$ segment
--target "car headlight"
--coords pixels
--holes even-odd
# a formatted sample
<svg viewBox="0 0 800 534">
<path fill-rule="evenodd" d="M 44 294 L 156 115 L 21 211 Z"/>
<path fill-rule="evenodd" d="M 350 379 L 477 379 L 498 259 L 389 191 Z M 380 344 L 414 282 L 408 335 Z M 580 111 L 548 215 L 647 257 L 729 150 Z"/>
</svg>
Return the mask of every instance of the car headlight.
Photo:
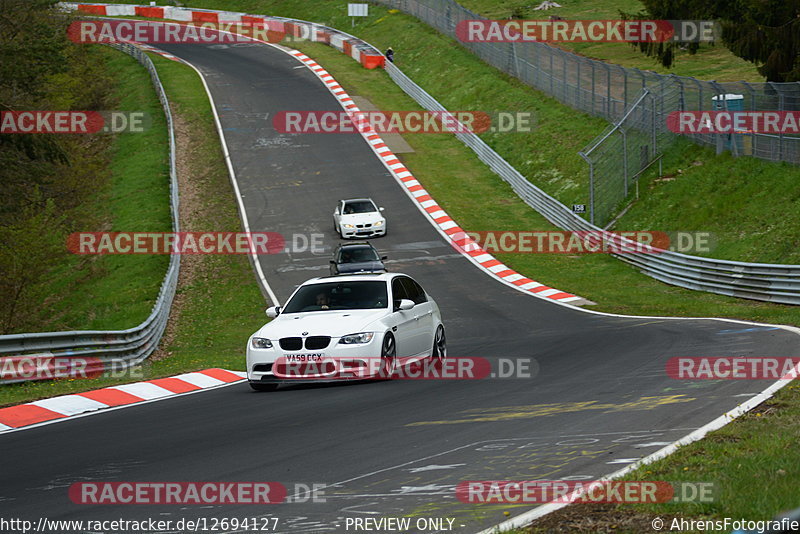
<svg viewBox="0 0 800 534">
<path fill-rule="evenodd" d="M 274 347 L 270 339 L 263 338 L 257 337 L 253 337 L 251 343 L 252 348 L 259 349 L 268 349 Z"/>
<path fill-rule="evenodd" d="M 382 226 L 385 222 L 385 220 L 380 220 L 375 223 L 374 222 L 374 226 Z"/>
<path fill-rule="evenodd" d="M 364 333 L 359 333 L 342 336 L 339 341 L 339 343 L 344 344 L 360 344 L 369 343 L 373 338 L 375 333 L 369 332 L 362 332 Z"/>
<path fill-rule="evenodd" d="M 351 229 L 355 227 L 354 226 L 353 224 L 343 224 L 342 226 L 345 228 Z"/>
</svg>

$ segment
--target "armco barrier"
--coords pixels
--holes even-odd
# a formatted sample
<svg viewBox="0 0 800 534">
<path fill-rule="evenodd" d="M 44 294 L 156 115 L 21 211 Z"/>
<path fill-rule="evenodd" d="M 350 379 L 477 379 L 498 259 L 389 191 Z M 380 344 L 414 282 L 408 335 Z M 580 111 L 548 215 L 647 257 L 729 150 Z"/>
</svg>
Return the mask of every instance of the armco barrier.
<svg viewBox="0 0 800 534">
<path fill-rule="evenodd" d="M 81 369 L 86 375 L 107 370 L 116 372 L 140 363 L 156 349 L 166 326 L 178 280 L 180 255 L 172 255 L 167 272 L 151 314 L 143 323 L 130 329 L 118 331 L 77 331 L 16 334 L 0 336 L 0 384 L 27 381 L 37 377 L 17 374 L 7 377 L 1 370 L 11 368 L 20 369 L 19 362 L 25 360 L 24 370 L 31 370 L 34 375 L 47 375 L 55 371 L 52 361 L 67 359 L 81 362 Z M 60 3 L 59 7 L 67 11 L 80 11 L 91 15 L 108 16 L 139 16 L 189 22 L 240 22 L 282 21 L 285 27 L 294 37 L 322 42 L 341 50 L 350 49 L 349 55 L 367 68 L 375 68 L 383 65 L 383 56 L 377 49 L 350 35 L 324 26 L 286 18 L 249 15 L 241 13 L 153 6 Z M 166 115 L 169 130 L 171 207 L 174 232 L 180 231 L 178 217 L 178 192 L 175 165 L 175 149 L 173 123 L 167 98 L 153 63 L 145 53 L 130 44 L 115 44 L 114 47 L 133 56 L 148 69 Z"/>
<path fill-rule="evenodd" d="M 674 112 L 728 109 L 729 100 L 737 103 L 732 111 L 776 111 L 787 112 L 800 110 L 800 82 L 777 83 L 719 82 L 639 70 L 581 56 L 543 42 L 528 41 L 506 42 L 462 42 L 456 28 L 464 21 L 484 19 L 453 0 L 375 0 L 381 4 L 406 12 L 453 39 L 487 63 L 574 109 L 609 120 L 613 124 L 579 153 L 589 166 L 589 183 L 588 198 L 590 222 L 603 227 L 613 221 L 631 196 L 629 186 L 635 184 L 644 171 L 657 163 L 660 171 L 662 155 L 679 139 L 686 138 L 695 143 L 716 149 L 717 153 L 728 150 L 735 156 L 750 156 L 771 161 L 783 161 L 800 166 L 800 135 L 742 132 L 734 134 L 688 133 L 678 134 L 667 128 L 668 118 Z M 626 124 L 619 124 L 619 118 L 635 111 Z"/>
<path fill-rule="evenodd" d="M 27 381 L 37 377 L 27 375 L 27 371 L 46 376 L 54 360 L 61 359 L 80 360 L 80 367 L 89 374 L 106 370 L 118 372 L 123 369 L 140 363 L 155 350 L 166 326 L 178 279 L 180 260 L 180 255 L 171 255 L 170 262 L 155 304 L 148 318 L 138 326 L 126 330 L 114 331 L 84 331 L 29 333 L 0 336 L 0 370 L 20 369 L 19 365 L 10 365 L 25 360 L 25 374 L 6 376 L 0 372 L 0 384 Z M 180 231 L 178 216 L 178 190 L 175 163 L 175 144 L 172 118 L 168 101 L 154 65 L 148 56 L 132 45 L 120 44 L 114 47 L 133 56 L 149 71 L 166 116 L 169 134 L 171 211 L 173 231 Z"/>
<path fill-rule="evenodd" d="M 617 254 L 616 257 L 636 267 L 643 273 L 668 284 L 730 296 L 786 304 L 800 305 L 800 266 L 739 262 L 693 256 L 667 251 L 658 254 L 648 253 Z M 510 184 L 517 195 L 556 226 L 565 230 L 605 232 L 600 228 L 593 225 L 574 213 L 561 203 L 531 183 L 476 135 L 470 132 L 455 134 L 462 142 L 473 150 L 479 158 L 504 180 Z M 447 112 L 443 106 L 409 78 L 391 62 L 386 62 L 385 69 L 395 83 L 424 108 L 430 111 Z"/>
<path fill-rule="evenodd" d="M 669 251 L 664 251 L 658 254 L 621 254 L 616 256 L 657 280 L 689 289 L 706 291 L 729 296 L 794 305 L 800 304 L 800 265 L 779 265 L 739 262 L 685 255 Z M 528 204 L 558 227 L 567 230 L 588 230 L 602 232 L 603 230 L 575 214 L 561 203 L 532 184 L 476 135 L 471 133 L 457 133 L 457 137 L 475 152 L 481 160 L 512 186 L 515 192 Z M 323 41 L 338 48 L 336 36 L 343 38 L 342 51 L 368 67 L 365 56 L 381 55 L 377 48 L 343 32 L 305 21 L 272 17 L 263 17 L 269 20 L 282 20 L 294 27 L 297 35 L 320 41 L 320 31 L 332 36 Z M 429 110 L 446 112 L 445 108 L 411 80 L 392 62 L 380 62 L 394 81 L 423 107 Z M 622 109 L 623 117 L 629 109 Z"/>
<path fill-rule="evenodd" d="M 58 4 L 63 10 L 78 11 L 93 15 L 118 16 L 134 15 L 144 17 L 196 23 L 257 23 L 265 21 L 281 23 L 286 34 L 292 38 L 312 41 L 327 44 L 340 50 L 362 64 L 367 70 L 384 66 L 385 57 L 378 49 L 359 39 L 342 31 L 311 22 L 287 18 L 194 8 L 141 6 L 124 4 L 106 4 L 62 2 Z"/>
<path fill-rule="evenodd" d="M 649 276 L 669 284 L 731 296 L 794 305 L 800 304 L 800 266 L 751 263 L 712 259 L 664 251 L 660 254 L 633 254 L 615 255 Z M 0 336 L 0 354 L 42 357 L 59 356 L 94 357 L 104 361 L 120 360 L 130 365 L 140 362 L 154 350 L 163 332 L 177 281 L 179 256 L 174 254 L 153 312 L 145 322 L 132 329 L 121 331 L 61 332 Z M 457 137 L 497 174 L 511 185 L 517 195 L 556 226 L 568 230 L 604 231 L 571 212 L 567 207 L 532 184 L 477 136 L 471 133 L 455 133 Z M 235 13 L 242 21 L 281 20 L 288 24 L 315 29 L 307 33 L 312 39 L 327 43 L 361 62 L 364 55 L 381 55 L 378 49 L 343 32 L 303 21 Z M 127 44 L 117 46 L 138 58 L 150 71 L 167 115 L 170 131 L 172 205 L 174 229 L 178 232 L 177 209 L 177 189 L 174 162 L 174 137 L 168 103 L 153 65 L 143 53 Z M 381 63 L 395 83 L 423 107 L 431 111 L 448 111 L 391 62 Z M 68 10 L 78 9 L 96 15 L 127 15 L 131 6 L 90 4 L 62 3 L 61 7 Z M 163 17 L 181 21 L 192 20 L 195 12 L 180 8 L 163 8 Z M 1 383 L 21 380 L 0 380 Z"/>
</svg>

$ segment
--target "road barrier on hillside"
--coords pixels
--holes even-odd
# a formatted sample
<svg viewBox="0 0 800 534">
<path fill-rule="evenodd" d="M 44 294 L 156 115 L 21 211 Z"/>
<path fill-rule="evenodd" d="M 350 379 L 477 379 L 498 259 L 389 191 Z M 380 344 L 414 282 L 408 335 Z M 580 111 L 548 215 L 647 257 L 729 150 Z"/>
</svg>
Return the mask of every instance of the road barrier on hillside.
<svg viewBox="0 0 800 534">
<path fill-rule="evenodd" d="M 176 289 L 180 264 L 180 254 L 171 254 L 168 268 L 155 303 L 149 317 L 138 326 L 126 330 L 112 331 L 79 331 L 32 333 L 5 335 L 0 336 L 0 384 L 50 378 L 78 378 L 86 376 L 96 376 L 103 373 L 121 375 L 125 370 L 142 362 L 156 349 L 166 326 Z M 173 231 L 180 231 L 178 216 L 179 197 L 175 164 L 175 144 L 173 124 L 168 100 L 154 65 L 148 56 L 137 48 L 127 44 L 115 44 L 114 47 L 136 58 L 149 72 L 166 117 L 169 135 L 171 212 Z"/>
<path fill-rule="evenodd" d="M 142 362 L 156 349 L 165 329 L 177 285 L 180 262 L 180 254 L 171 254 L 169 266 L 150 316 L 138 326 L 121 331 L 72 331 L 0 335 L 0 384 L 52 378 L 76 378 L 103 374 L 121 376 L 125 370 Z M 385 58 L 379 50 L 354 36 L 322 25 L 281 17 L 270 17 L 240 13 L 167 7 L 66 3 L 59 3 L 59 8 L 69 11 L 79 10 L 92 16 L 138 16 L 170 19 L 178 21 L 215 22 L 243 21 L 256 24 L 262 21 L 278 22 L 283 31 L 295 38 L 312 40 L 330 45 L 370 69 L 382 66 Z M 111 46 L 131 55 L 147 68 L 164 110 L 168 125 L 170 149 L 170 183 L 173 230 L 179 233 L 177 176 L 175 166 L 175 144 L 173 124 L 168 100 L 154 65 L 146 53 L 131 44 L 119 43 Z"/>
<path fill-rule="evenodd" d="M 118 331 L 84 331 L 19 334 L 0 336 L 0 370 L 16 369 L 25 372 L 38 369 L 45 373 L 53 371 L 54 361 L 66 359 L 81 360 L 88 375 L 109 370 L 114 372 L 140 363 L 155 350 L 166 326 L 178 279 L 180 255 L 171 255 L 170 264 L 151 314 L 143 323 L 131 329 Z M 647 275 L 669 284 L 736 297 L 796 305 L 800 304 L 800 266 L 739 262 L 685 255 L 669 251 L 663 251 L 659 254 L 619 254 L 614 256 L 631 264 Z M 556 226 L 565 230 L 605 232 L 598 227 L 578 216 L 561 203 L 531 183 L 475 134 L 459 132 L 454 134 L 498 175 L 511 185 L 517 195 Z M 365 60 L 365 56 L 380 54 L 378 49 L 343 32 L 305 21 L 280 18 L 316 40 L 329 44 L 359 61 L 368 69 L 377 65 L 375 59 Z M 167 98 L 152 61 L 140 50 L 126 43 L 113 46 L 135 57 L 148 69 L 165 111 L 169 129 L 171 207 L 174 231 L 179 231 L 178 212 L 178 192 L 175 165 L 175 146 L 172 119 Z M 385 63 L 386 70 L 396 84 L 427 110 L 449 113 L 443 106 L 409 78 L 395 64 Z M 648 91 L 647 87 L 621 116 L 644 121 L 653 114 L 638 105 L 647 100 Z M 93 14 L 128 15 L 131 7 L 93 4 L 86 11 Z M 26 376 L 11 377 L 0 375 L 0 384 L 30 380 L 38 378 Z M 177 10 L 170 14 L 178 20 L 186 20 L 187 14 L 177 8 L 162 8 Z M 67 9 L 77 9 L 78 4 L 60 4 Z M 610 236 L 608 240 L 620 242 L 620 237 Z M 119 7 L 119 12 L 104 10 L 111 7 Z M 239 12 L 225 16 L 247 16 Z M 164 16 L 164 11 L 149 16 Z M 613 128 L 607 138 L 616 133 Z M 623 245 L 632 243 L 623 239 Z M 96 6 L 103 7 L 102 14 Z M 258 16 L 264 19 L 277 18 Z"/>
<path fill-rule="evenodd" d="M 637 178 L 637 165 L 649 165 L 657 159 L 656 152 L 668 135 L 654 125 L 666 116 L 666 110 L 675 107 L 687 97 L 687 91 L 675 89 L 687 85 L 689 79 L 697 83 L 695 104 L 724 92 L 723 84 L 713 84 L 713 92 L 698 80 L 644 73 L 634 70 L 643 77 L 635 85 L 636 91 L 628 91 L 629 75 L 625 74 L 626 83 L 622 100 L 610 98 L 603 100 L 607 113 L 619 114 L 617 124 L 612 126 L 582 153 L 590 161 L 594 158 L 602 164 L 592 167 L 595 187 L 605 206 L 613 203 L 613 194 L 609 190 L 630 188 Z M 643 273 L 668 284 L 735 297 L 795 305 L 800 304 L 800 266 L 741 262 L 693 256 L 670 251 L 664 251 L 658 254 L 620 254 L 615 256 L 639 269 Z M 481 160 L 512 186 L 517 195 L 556 226 L 566 230 L 604 232 L 601 228 L 577 215 L 561 203 L 531 183 L 475 134 L 467 132 L 454 134 L 476 153 Z M 453 29 L 458 21 L 467 17 L 480 18 L 450 0 L 381 0 L 415 15 L 437 27 Z M 347 41 L 360 50 L 380 54 L 377 48 L 346 33 L 302 20 L 233 13 L 226 13 L 226 17 L 285 21 L 291 24 L 294 32 L 333 46 L 346 54 L 353 56 L 342 43 Z M 408 77 L 394 63 L 386 62 L 383 66 L 398 86 L 429 111 L 448 112 L 444 107 Z M 776 88 L 783 109 L 800 109 L 800 83 L 794 84 L 765 84 Z M 614 142 L 626 147 L 626 157 L 618 164 L 625 172 L 613 174 L 615 182 L 609 187 L 602 171 L 616 166 L 613 151 Z M 561 54 L 563 52 L 540 43 L 526 43 L 545 48 L 543 53 Z M 530 74 L 532 80 L 543 80 L 542 61 L 536 64 L 538 74 Z M 587 84 L 577 80 L 579 93 L 587 97 Z M 599 62 L 593 68 L 624 69 Z M 509 43 L 470 43 L 483 46 L 507 46 Z M 768 101 L 751 98 L 752 102 L 766 105 Z M 592 94 L 597 96 L 596 84 L 592 82 Z M 439 8 L 419 8 L 426 3 Z M 593 104 L 590 109 L 598 110 L 604 107 Z M 564 81 L 557 83 L 549 76 L 554 88 Z M 574 56 L 580 62 L 591 60 Z M 495 55 L 481 48 L 490 58 Z M 726 84 L 727 90 L 736 84 Z"/>
<path fill-rule="evenodd" d="M 637 253 L 613 254 L 618 258 L 638 268 L 641 272 L 665 283 L 729 296 L 787 304 L 800 305 L 800 265 L 780 265 L 731 261 L 687 255 L 665 250 L 658 253 Z M 604 230 L 581 218 L 560 202 L 531 183 L 476 135 L 470 132 L 456 132 L 455 136 L 475 152 L 478 157 L 513 188 L 516 194 L 530 206 L 558 227 L 566 230 L 604 232 Z M 386 70 L 398 86 L 428 111 L 448 112 L 443 106 L 414 82 L 392 63 L 386 63 Z M 609 240 L 620 242 L 620 238 L 609 234 Z M 623 244 L 634 246 L 633 242 L 621 240 Z"/>
<path fill-rule="evenodd" d="M 590 223 L 606 225 L 629 197 L 629 186 L 681 136 L 667 129 L 667 118 L 672 112 L 719 110 L 742 111 L 800 111 L 800 82 L 784 83 L 713 82 L 628 68 L 591 59 L 539 42 L 459 42 L 486 62 L 575 109 L 616 122 L 628 112 L 648 117 L 643 121 L 629 121 L 620 128 L 615 123 L 580 153 L 590 166 L 590 183 L 588 195 Z M 729 150 L 735 155 L 746 155 L 772 161 L 783 161 L 800 165 L 800 134 L 746 133 L 728 134 L 683 134 L 696 143 L 716 148 L 718 152 Z M 459 23 L 469 20 L 487 20 L 452 0 L 376 0 L 381 4 L 398 9 L 418 18 L 444 34 L 456 39 Z M 642 99 L 644 89 L 648 91 L 647 99 Z"/>
<path fill-rule="evenodd" d="M 240 27 L 244 35 L 255 35 L 254 29 L 262 28 L 258 35 L 272 36 L 276 42 L 283 40 L 306 40 L 326 44 L 349 56 L 366 68 L 371 69 L 384 66 L 385 57 L 379 50 L 364 41 L 342 31 L 315 23 L 291 18 L 185 7 L 159 6 L 145 6 L 129 4 L 93 4 L 69 2 L 59 2 L 60 8 L 69 11 L 76 11 L 97 16 L 132 16 L 161 19 L 183 23 L 190 23 L 211 29 L 220 29 L 227 32 L 226 27 L 233 31 Z"/>
</svg>

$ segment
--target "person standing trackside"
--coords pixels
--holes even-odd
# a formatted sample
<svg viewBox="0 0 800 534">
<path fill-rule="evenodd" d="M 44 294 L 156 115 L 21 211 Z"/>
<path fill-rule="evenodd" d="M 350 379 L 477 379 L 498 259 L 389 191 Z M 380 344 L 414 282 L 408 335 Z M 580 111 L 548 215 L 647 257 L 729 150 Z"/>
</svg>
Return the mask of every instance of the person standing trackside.
<svg viewBox="0 0 800 534">
<path fill-rule="evenodd" d="M 391 46 L 386 50 L 385 55 L 388 60 L 389 61 L 393 63 L 394 61 L 394 52 Z"/>
</svg>

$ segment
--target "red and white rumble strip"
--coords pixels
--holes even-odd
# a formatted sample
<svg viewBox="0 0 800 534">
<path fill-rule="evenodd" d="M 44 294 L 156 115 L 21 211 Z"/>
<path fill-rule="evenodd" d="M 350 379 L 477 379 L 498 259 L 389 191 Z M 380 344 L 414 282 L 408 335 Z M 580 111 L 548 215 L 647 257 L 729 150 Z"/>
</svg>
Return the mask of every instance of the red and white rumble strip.
<svg viewBox="0 0 800 534">
<path fill-rule="evenodd" d="M 503 282 L 535 295 L 564 303 L 585 302 L 583 298 L 544 285 L 522 275 L 502 263 L 475 243 L 466 233 L 435 201 L 370 126 L 366 124 L 361 129 L 361 134 L 397 180 L 402 184 L 408 194 L 416 201 L 436 227 L 440 229 L 449 239 L 453 247 L 489 274 Z M 361 112 L 346 92 L 327 71 L 312 59 L 295 49 L 288 52 L 307 65 L 325 85 L 346 111 L 355 113 Z"/>
<path fill-rule="evenodd" d="M 580 297 L 542 284 L 520 274 L 502 263 L 472 240 L 466 233 L 433 199 L 372 128 L 367 125 L 361 128 L 361 134 L 392 174 L 427 215 L 432 222 L 449 240 L 453 247 L 477 266 L 503 283 L 542 298 L 575 305 L 580 305 L 589 302 Z M 217 23 L 221 21 L 257 23 L 266 21 L 270 18 L 239 13 L 205 10 L 199 11 L 180 8 L 95 4 L 77 4 L 63 3 L 83 12 L 99 15 L 123 16 L 134 14 L 142 17 Z M 308 31 L 307 40 L 327 43 L 360 62 L 368 69 L 383 65 L 383 56 L 376 56 L 361 52 L 358 47 L 363 41 L 352 39 L 343 40 L 342 36 L 327 34 L 312 23 L 295 22 L 284 22 L 286 32 L 299 38 L 301 26 Z M 361 112 L 350 97 L 329 73 L 311 58 L 299 51 L 278 47 L 294 56 L 308 66 L 325 85 L 347 112 Z M 148 51 L 160 53 L 176 61 L 181 60 L 155 48 L 145 45 Z M 265 41 L 254 38 L 252 40 L 272 44 Z"/>
<path fill-rule="evenodd" d="M 182 374 L 175 376 L 116 386 L 74 394 L 55 397 L 0 409 L 0 433 L 36 424 L 63 419 L 96 411 L 160 399 L 226 385 L 244 380 L 247 375 L 242 372 L 214 368 Z"/>
</svg>

